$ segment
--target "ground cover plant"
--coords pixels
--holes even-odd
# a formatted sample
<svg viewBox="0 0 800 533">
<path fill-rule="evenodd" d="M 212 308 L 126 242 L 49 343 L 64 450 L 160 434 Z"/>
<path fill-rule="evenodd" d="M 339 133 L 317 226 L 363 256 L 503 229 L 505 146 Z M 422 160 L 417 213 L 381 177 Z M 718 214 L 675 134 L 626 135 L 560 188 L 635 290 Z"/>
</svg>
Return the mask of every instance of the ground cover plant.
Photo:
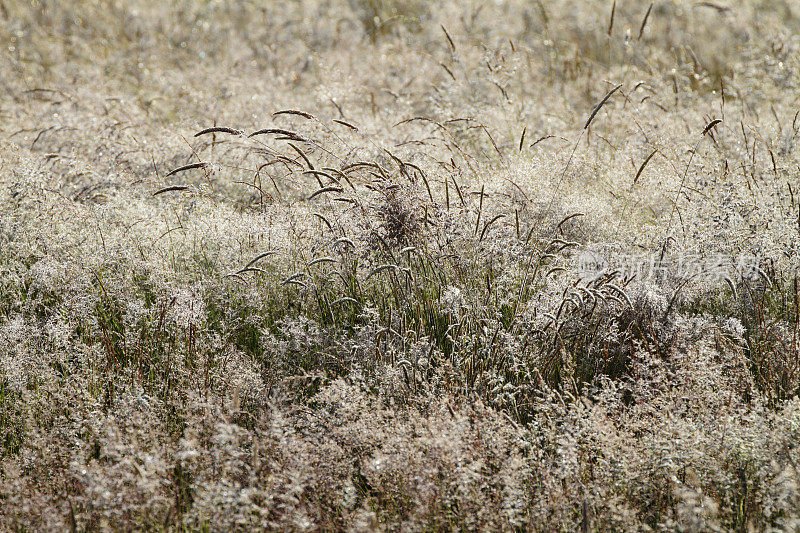
<svg viewBox="0 0 800 533">
<path fill-rule="evenodd" d="M 794 531 L 800 529 L 800 291 L 798 275 L 800 244 L 800 7 L 790 0 L 603 2 L 567 0 L 425 1 L 0 0 L 0 530 L 269 530 Z"/>
</svg>

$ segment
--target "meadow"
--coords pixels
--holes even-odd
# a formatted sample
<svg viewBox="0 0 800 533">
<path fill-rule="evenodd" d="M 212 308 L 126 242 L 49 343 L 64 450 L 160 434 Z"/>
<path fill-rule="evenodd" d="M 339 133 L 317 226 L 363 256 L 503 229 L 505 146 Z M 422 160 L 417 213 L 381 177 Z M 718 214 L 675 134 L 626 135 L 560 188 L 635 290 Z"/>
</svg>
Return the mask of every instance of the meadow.
<svg viewBox="0 0 800 533">
<path fill-rule="evenodd" d="M 297 531 L 800 531 L 800 5 L 792 0 L 691 1 L 471 0 L 174 0 L 0 0 L 0 530 Z"/>
</svg>

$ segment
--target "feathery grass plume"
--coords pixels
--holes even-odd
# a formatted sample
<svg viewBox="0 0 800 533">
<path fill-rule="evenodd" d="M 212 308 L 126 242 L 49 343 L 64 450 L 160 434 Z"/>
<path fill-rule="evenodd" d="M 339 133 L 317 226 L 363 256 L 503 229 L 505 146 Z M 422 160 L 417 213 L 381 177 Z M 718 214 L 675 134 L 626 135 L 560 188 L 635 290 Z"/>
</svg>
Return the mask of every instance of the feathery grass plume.
<svg viewBox="0 0 800 533">
<path fill-rule="evenodd" d="M 680 215 L 678 208 L 678 201 L 686 183 L 690 167 L 701 142 L 710 131 L 723 121 L 719 119 L 714 119 L 705 126 L 698 140 L 691 151 L 689 159 L 685 167 L 678 190 L 672 204 L 672 208 L 670 216 L 667 222 L 660 256 L 658 261 L 662 261 L 666 252 L 669 236 L 669 234 L 676 211 Z"/>
<path fill-rule="evenodd" d="M 800 71 L 796 34 L 800 13 L 792 0 L 741 0 L 708 6 L 687 2 L 497 1 L 374 0 L 210 3 L 203 0 L 133 1 L 123 18 L 116 3 L 0 1 L 3 80 L 0 191 L 0 520 L 4 530 L 277 530 L 686 531 L 797 530 L 800 523 L 797 432 L 800 419 L 800 209 L 796 187 L 800 122 L 793 83 Z M 193 139 L 198 123 L 243 125 L 244 135 L 220 129 Z M 603 102 L 591 94 L 626 83 Z M 613 120 L 597 123 L 614 100 Z"/>
</svg>

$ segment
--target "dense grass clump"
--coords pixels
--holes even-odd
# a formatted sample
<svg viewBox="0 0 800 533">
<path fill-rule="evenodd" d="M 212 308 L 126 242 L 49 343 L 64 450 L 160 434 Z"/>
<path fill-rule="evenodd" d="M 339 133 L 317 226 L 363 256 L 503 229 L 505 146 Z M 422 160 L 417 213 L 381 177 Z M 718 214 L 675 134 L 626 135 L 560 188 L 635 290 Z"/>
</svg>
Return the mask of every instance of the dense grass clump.
<svg viewBox="0 0 800 533">
<path fill-rule="evenodd" d="M 577 530 L 790 531 L 800 528 L 800 287 L 800 185 L 798 178 L 800 10 L 790 1 L 695 2 L 451 1 L 100 2 L 0 1 L 0 171 L 0 524 L 10 530 Z"/>
</svg>

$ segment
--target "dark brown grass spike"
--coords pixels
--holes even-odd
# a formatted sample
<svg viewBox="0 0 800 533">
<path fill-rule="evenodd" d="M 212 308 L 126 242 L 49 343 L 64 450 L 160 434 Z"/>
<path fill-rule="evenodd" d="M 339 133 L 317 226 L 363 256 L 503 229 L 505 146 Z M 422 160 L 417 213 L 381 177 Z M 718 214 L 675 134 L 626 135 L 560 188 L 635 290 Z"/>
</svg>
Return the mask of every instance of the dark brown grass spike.
<svg viewBox="0 0 800 533">
<path fill-rule="evenodd" d="M 178 168 L 174 169 L 164 176 L 167 177 L 171 176 L 183 171 L 199 168 L 204 168 L 208 165 L 204 161 L 199 163 L 194 163 L 182 166 Z"/>
<path fill-rule="evenodd" d="M 330 187 L 325 187 L 320 189 L 315 192 L 310 196 L 309 196 L 308 200 L 311 200 L 317 196 L 321 194 L 327 193 L 330 192 L 335 192 L 339 193 L 343 192 L 343 188 L 337 187 L 332 186 Z"/>
<path fill-rule="evenodd" d="M 248 137 L 252 137 L 260 135 L 269 134 L 278 134 L 293 137 L 297 137 L 297 134 L 288 130 L 277 128 L 264 128 L 266 129 L 261 129 L 254 132 L 248 135 Z"/>
<path fill-rule="evenodd" d="M 244 269 L 248 269 L 250 267 L 258 261 L 266 257 L 277 254 L 279 252 L 272 250 L 265 252 L 258 255 L 253 259 L 246 265 L 245 265 Z"/>
<path fill-rule="evenodd" d="M 304 175 L 312 175 L 317 177 L 320 176 L 325 177 L 334 182 L 339 183 L 339 180 L 329 173 L 321 170 L 308 170 L 301 173 Z"/>
<path fill-rule="evenodd" d="M 502 160 L 502 154 L 498 146 L 493 137 L 487 128 L 482 124 L 478 127 L 482 128 L 488 137 L 494 148 Z"/>
<path fill-rule="evenodd" d="M 644 161 L 640 167 L 639 168 L 633 180 L 633 185 L 635 185 L 636 184 L 644 169 L 651 159 L 657 152 L 657 150 L 653 150 Z"/>
<path fill-rule="evenodd" d="M 309 159 L 304 152 L 295 145 L 291 143 L 287 143 L 290 147 L 296 151 L 306 163 L 308 166 L 310 170 L 315 170 L 315 168 L 312 164 Z"/>
<path fill-rule="evenodd" d="M 649 17 L 651 13 L 652 9 L 654 5 L 655 4 L 651 3 L 644 17 L 641 25 L 640 28 L 637 40 L 640 40 L 642 36 Z"/>
<path fill-rule="evenodd" d="M 530 147 L 533 147 L 543 141 L 555 137 L 552 135 L 544 135 L 531 144 Z"/>
<path fill-rule="evenodd" d="M 482 231 L 480 236 L 479 241 L 482 241 L 489 227 L 495 222 L 500 219 L 505 217 L 507 215 L 503 214 L 499 214 L 486 223 L 483 230 Z"/>
<path fill-rule="evenodd" d="M 600 102 L 593 110 L 585 124 L 583 129 L 587 129 L 599 111 L 607 102 L 614 93 L 622 87 L 621 83 L 607 93 L 603 99 Z"/>
<path fill-rule="evenodd" d="M 576 217 L 586 216 L 584 215 L 586 214 L 582 213 L 577 212 L 579 213 L 574 213 L 569 215 L 560 221 L 558 225 L 557 224 L 556 229 L 560 229 L 563 224 L 572 219 Z"/>
<path fill-rule="evenodd" d="M 457 193 L 462 204 L 462 206 L 466 206 L 465 200 L 464 198 L 460 187 L 454 176 L 452 176 L 452 179 L 456 189 Z"/>
<path fill-rule="evenodd" d="M 349 123 L 342 120 L 334 119 L 333 118 L 333 122 L 337 123 L 353 130 L 357 132 L 359 131 L 357 127 Z"/>
<path fill-rule="evenodd" d="M 613 28 L 615 16 L 616 2 L 616 0 L 614 0 L 610 16 L 610 20 L 607 32 L 607 35 L 611 35 Z"/>
<path fill-rule="evenodd" d="M 319 213 L 312 213 L 312 215 L 317 217 L 323 222 L 324 222 L 330 231 L 333 231 L 333 228 L 331 224 L 327 218 L 323 215 Z"/>
<path fill-rule="evenodd" d="M 454 81 L 456 81 L 456 79 L 454 75 L 450 69 L 443 63 L 439 63 L 439 64 L 447 73 L 453 80 Z"/>
<path fill-rule="evenodd" d="M 308 113 L 302 111 L 296 110 L 283 110 L 273 113 L 273 118 L 282 115 L 293 115 L 300 116 L 307 119 L 314 119 L 315 117 Z"/>
<path fill-rule="evenodd" d="M 156 196 L 160 194 L 172 191 L 184 191 L 189 189 L 189 187 L 187 186 L 171 186 L 169 187 L 163 188 L 153 193 L 153 196 Z"/>
<path fill-rule="evenodd" d="M 455 45 L 452 39 L 446 29 L 443 25 L 440 25 L 441 28 L 448 42 L 452 52 L 455 53 L 456 49 Z"/>
<path fill-rule="evenodd" d="M 706 135 L 707 134 L 715 127 L 723 121 L 720 119 L 714 119 L 705 127 L 701 135 L 701 137 Z"/>
<path fill-rule="evenodd" d="M 242 131 L 231 128 L 225 127 L 211 127 L 202 130 L 194 135 L 194 137 L 199 137 L 199 136 L 211 133 L 227 133 L 233 135 L 242 135 Z"/>
<path fill-rule="evenodd" d="M 432 204 L 435 203 L 433 197 L 431 189 L 427 178 L 425 174 L 425 173 L 420 170 L 419 172 L 422 178 L 427 190 L 430 199 Z"/>
<path fill-rule="evenodd" d="M 475 235 L 477 235 L 478 230 L 482 212 L 483 205 L 484 193 L 485 185 L 482 185 L 482 187 L 480 193 L 479 209 L 477 215 L 475 231 Z"/>
<path fill-rule="evenodd" d="M 706 7 L 714 9 L 720 13 L 724 13 L 731 10 L 730 7 L 717 4 L 707 1 L 702 2 L 698 2 L 697 6 Z"/>
</svg>

